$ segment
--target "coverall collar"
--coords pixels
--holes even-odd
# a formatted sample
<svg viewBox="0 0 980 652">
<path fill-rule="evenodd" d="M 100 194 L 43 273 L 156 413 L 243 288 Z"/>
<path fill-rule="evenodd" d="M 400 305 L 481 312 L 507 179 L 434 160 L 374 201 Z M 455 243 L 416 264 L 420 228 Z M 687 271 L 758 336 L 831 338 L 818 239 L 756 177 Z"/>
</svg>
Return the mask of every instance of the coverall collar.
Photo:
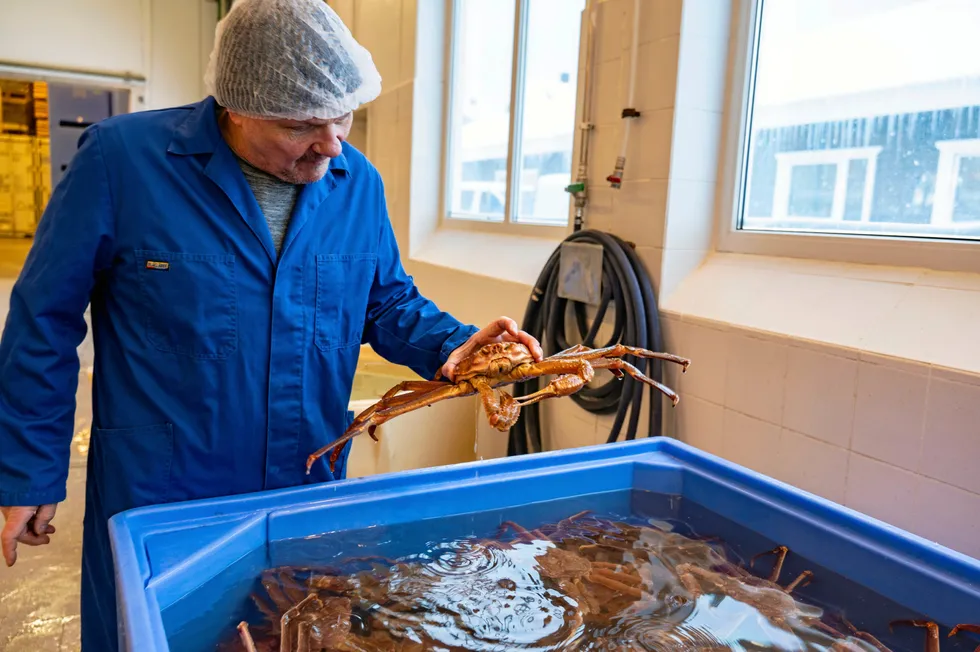
<svg viewBox="0 0 980 652">
<path fill-rule="evenodd" d="M 342 153 L 330 160 L 328 169 L 331 173 L 316 182 L 304 185 L 300 193 L 279 256 L 275 251 L 268 225 L 256 200 L 236 160 L 235 155 L 222 137 L 215 113 L 216 101 L 210 96 L 195 105 L 193 110 L 188 116 L 174 131 L 174 135 L 168 147 L 168 152 L 178 155 L 212 154 L 205 166 L 204 173 L 222 189 L 262 246 L 273 266 L 277 265 L 309 218 L 337 185 L 339 177 L 351 177 L 347 159 Z"/>
</svg>

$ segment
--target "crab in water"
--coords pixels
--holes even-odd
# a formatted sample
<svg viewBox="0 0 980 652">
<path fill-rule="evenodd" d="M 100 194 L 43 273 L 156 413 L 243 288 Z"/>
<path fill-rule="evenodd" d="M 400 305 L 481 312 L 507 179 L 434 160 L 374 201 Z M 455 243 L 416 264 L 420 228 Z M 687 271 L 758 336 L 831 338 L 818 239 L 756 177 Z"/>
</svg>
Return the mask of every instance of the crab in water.
<svg viewBox="0 0 980 652">
<path fill-rule="evenodd" d="M 927 632 L 925 647 L 925 652 L 940 652 L 940 638 L 938 625 L 934 621 L 920 620 L 900 620 L 890 623 L 890 629 L 895 625 L 908 625 L 926 628 Z M 958 624 L 952 628 L 948 636 L 952 637 L 961 632 L 968 632 L 980 634 L 980 625 L 970 624 Z M 978 646 L 974 652 L 980 652 L 980 646 Z"/>
<path fill-rule="evenodd" d="M 536 362 L 527 346 L 517 342 L 498 342 L 485 345 L 458 364 L 454 382 L 436 380 L 428 381 L 404 381 L 393 387 L 376 403 L 358 415 L 342 436 L 310 455 L 307 461 L 307 475 L 316 460 L 329 451 L 334 450 L 329 459 L 332 471 L 345 443 L 366 430 L 373 439 L 375 429 L 385 421 L 405 413 L 447 399 L 480 394 L 490 425 L 504 433 L 517 422 L 521 407 L 549 398 L 568 396 L 578 391 L 592 380 L 595 369 L 607 369 L 619 379 L 626 374 L 661 391 L 676 405 L 679 399 L 674 391 L 642 373 L 639 369 L 620 358 L 625 355 L 663 360 L 679 364 L 686 372 L 691 360 L 674 355 L 619 344 L 598 349 L 592 349 L 580 344 Z M 558 376 L 544 388 L 520 398 L 514 398 L 499 387 L 546 375 Z"/>
</svg>

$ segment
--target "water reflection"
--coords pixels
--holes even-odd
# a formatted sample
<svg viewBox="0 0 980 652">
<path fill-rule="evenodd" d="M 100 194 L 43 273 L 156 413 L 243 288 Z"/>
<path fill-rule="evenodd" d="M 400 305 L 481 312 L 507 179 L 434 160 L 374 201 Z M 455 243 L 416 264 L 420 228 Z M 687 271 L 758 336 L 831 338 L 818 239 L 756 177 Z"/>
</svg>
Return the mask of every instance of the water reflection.
<svg viewBox="0 0 980 652">
<path fill-rule="evenodd" d="M 680 533 L 643 519 L 619 520 L 580 513 L 530 531 L 505 520 L 496 536 L 430 541 L 422 552 L 391 559 L 377 556 L 335 558 L 318 567 L 281 567 L 264 572 L 255 600 L 257 611 L 247 629 L 258 650 L 470 650 L 483 652 L 513 650 L 676 650 L 681 649 L 750 650 L 874 650 L 870 643 L 833 628 L 822 608 L 797 600 L 786 587 L 794 578 L 765 579 L 734 563 L 722 543 Z M 223 650 L 241 650 L 244 634 L 229 631 Z"/>
</svg>

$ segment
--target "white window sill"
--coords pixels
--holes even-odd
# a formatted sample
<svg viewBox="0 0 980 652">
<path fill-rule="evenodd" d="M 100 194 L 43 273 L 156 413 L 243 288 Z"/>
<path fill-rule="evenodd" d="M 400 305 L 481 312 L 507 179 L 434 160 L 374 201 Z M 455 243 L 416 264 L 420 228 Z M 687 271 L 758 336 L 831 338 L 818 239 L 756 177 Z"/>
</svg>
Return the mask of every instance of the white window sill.
<svg viewBox="0 0 980 652">
<path fill-rule="evenodd" d="M 548 239 L 509 234 L 498 234 L 485 232 L 441 228 L 432 232 L 418 249 L 409 258 L 416 263 L 423 263 L 483 277 L 516 283 L 533 287 L 546 263 L 563 238 Z"/>
<path fill-rule="evenodd" d="M 980 342 L 977 335 L 980 322 L 980 274 L 941 272 L 914 268 L 878 266 L 748 255 L 714 253 L 661 303 L 665 312 L 808 340 L 840 347 L 980 374 Z"/>
</svg>

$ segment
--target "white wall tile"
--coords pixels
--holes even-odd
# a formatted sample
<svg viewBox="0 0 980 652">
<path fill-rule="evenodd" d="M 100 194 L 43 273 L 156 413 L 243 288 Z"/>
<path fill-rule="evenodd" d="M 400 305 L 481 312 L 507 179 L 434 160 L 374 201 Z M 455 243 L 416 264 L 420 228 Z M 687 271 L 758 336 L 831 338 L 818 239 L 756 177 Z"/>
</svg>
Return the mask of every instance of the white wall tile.
<svg viewBox="0 0 980 652">
<path fill-rule="evenodd" d="M 540 421 L 542 433 L 542 440 L 546 450 L 554 450 L 592 445 L 596 443 L 596 416 L 585 411 L 569 400 L 550 399 L 540 403 Z"/>
<path fill-rule="evenodd" d="M 962 346 L 962 324 L 980 324 L 980 292 L 921 286 L 912 286 L 904 293 L 897 304 L 890 311 L 883 315 L 874 339 L 875 350 L 885 354 L 919 360 L 948 367 L 980 371 L 980 346 Z"/>
<path fill-rule="evenodd" d="M 660 311 L 659 315 L 665 351 L 671 351 L 676 347 L 677 343 L 678 333 L 683 327 L 682 321 L 679 315 L 665 311 Z M 671 365 L 671 367 L 677 368 L 677 365 Z"/>
<path fill-rule="evenodd" d="M 805 338 L 795 337 L 792 340 L 792 346 L 813 351 L 822 354 L 856 361 L 860 359 L 860 351 L 853 348 L 837 345 L 830 344 Z"/>
<path fill-rule="evenodd" d="M 673 178 L 669 182 L 667 201 L 667 220 L 664 235 L 664 247 L 672 249 L 705 250 L 711 248 L 714 223 L 715 184 L 707 182 Z"/>
<path fill-rule="evenodd" d="M 849 460 L 846 495 L 843 503 L 848 507 L 889 524 L 907 530 L 914 525 L 916 519 L 910 508 L 915 502 L 915 496 L 920 477 L 913 473 L 862 455 L 852 452 Z"/>
<path fill-rule="evenodd" d="M 694 108 L 714 112 L 721 112 L 724 108 L 724 97 L 728 55 L 728 41 L 690 34 L 684 34 L 680 41 L 677 74 L 676 106 L 682 108 Z"/>
<path fill-rule="evenodd" d="M 640 44 L 653 40 L 659 39 L 668 36 L 676 35 L 680 33 L 683 0 L 641 0 L 640 28 L 639 32 L 640 36 L 639 40 Z"/>
<path fill-rule="evenodd" d="M 416 42 L 417 32 L 416 27 L 419 16 L 419 8 L 417 0 L 400 0 L 400 29 L 399 38 L 400 42 L 399 63 L 399 83 L 403 83 L 414 78 L 416 72 Z M 438 22 L 432 21 L 436 24 L 431 25 L 425 24 L 427 28 L 433 28 L 431 34 L 422 34 L 421 37 L 433 40 L 432 36 L 445 31 Z M 440 12 L 425 17 L 438 19 L 442 17 Z M 430 4 L 422 0 L 423 5 Z M 426 11 L 432 9 L 427 7 Z"/>
<path fill-rule="evenodd" d="M 690 108 L 677 108 L 675 113 L 671 163 L 671 178 L 701 181 L 706 181 L 714 185 L 717 175 L 718 159 L 721 141 L 722 113 Z"/>
<path fill-rule="evenodd" d="M 387 84 L 396 85 L 401 81 L 401 32 L 402 0 L 373 0 L 369 2 L 354 2 L 357 39 L 363 47 L 369 51 L 382 78 Z"/>
<path fill-rule="evenodd" d="M 781 424 L 788 353 L 787 344 L 772 338 L 764 338 L 734 332 L 730 334 L 726 374 L 725 406 L 774 424 Z"/>
<path fill-rule="evenodd" d="M 779 467 L 780 427 L 729 409 L 725 409 L 723 420 L 723 440 L 721 448 L 722 456 L 735 463 L 771 477 L 776 477 Z"/>
<path fill-rule="evenodd" d="M 651 278 L 654 290 L 659 298 L 661 290 L 661 286 L 663 265 L 663 249 L 656 247 L 648 247 L 638 246 L 636 250 L 637 255 L 639 256 Z"/>
<path fill-rule="evenodd" d="M 722 406 L 703 400 L 691 395 L 684 395 L 674 409 L 676 422 L 676 432 L 667 434 L 675 437 L 699 449 L 718 456 L 724 456 L 725 431 L 724 427 L 725 411 Z"/>
<path fill-rule="evenodd" d="M 614 226 L 616 235 L 641 246 L 656 247 L 663 247 L 664 219 L 667 203 L 667 180 L 635 180 L 629 179 L 624 181 L 620 189 L 611 189 L 615 209 Z"/>
<path fill-rule="evenodd" d="M 875 458 L 910 471 L 918 470 L 922 438 L 926 396 L 929 381 L 927 368 L 923 366 L 917 374 L 891 365 L 877 364 L 861 360 L 858 370 L 857 395 L 851 449 L 866 456 Z"/>
<path fill-rule="evenodd" d="M 844 504 L 848 461 L 848 450 L 789 430 L 782 429 L 777 466 L 774 474 L 778 479 L 840 504 Z"/>
<path fill-rule="evenodd" d="M 676 346 L 671 352 L 692 360 L 688 370 L 679 377 L 681 390 L 685 395 L 689 394 L 717 404 L 724 404 L 725 400 L 727 363 L 730 355 L 729 332 L 706 325 L 683 320 L 677 327 L 678 341 Z"/>
<path fill-rule="evenodd" d="M 920 467 L 921 473 L 976 493 L 980 493 L 980 387 L 933 378 L 930 382 L 926 406 L 926 416 Z"/>
<path fill-rule="evenodd" d="M 680 283 L 699 267 L 709 253 L 704 250 L 672 249 L 664 249 L 664 259 L 660 290 L 662 297 L 668 297 L 676 290 Z"/>
<path fill-rule="evenodd" d="M 980 386 L 980 374 L 974 373 L 960 369 L 952 369 L 947 367 L 936 365 L 929 365 L 930 377 L 974 386 Z"/>
<path fill-rule="evenodd" d="M 447 3 L 435 3 L 424 0 L 404 0 L 402 29 L 403 41 L 402 47 L 403 57 L 409 57 L 416 67 L 411 72 L 407 64 L 403 64 L 403 75 L 414 71 L 414 77 L 410 76 L 406 79 L 414 78 L 416 82 L 443 82 L 445 75 L 444 59 L 447 51 L 445 44 L 447 13 Z"/>
<path fill-rule="evenodd" d="M 597 5 L 597 15 L 595 37 L 595 53 L 597 62 L 605 62 L 620 57 L 625 49 L 629 46 L 631 35 L 631 27 L 629 21 L 632 11 L 632 3 L 625 0 L 607 0 Z"/>
<path fill-rule="evenodd" d="M 732 11 L 732 0 L 684 0 L 681 24 L 681 32 L 683 36 L 693 35 L 706 37 L 713 40 L 728 43 L 730 31 L 730 18 Z"/>
<path fill-rule="evenodd" d="M 791 347 L 789 351 L 782 422 L 787 428 L 844 448 L 848 448 L 853 423 L 857 374 L 857 361 L 823 354 L 799 347 Z"/>
<path fill-rule="evenodd" d="M 670 154 L 672 149 L 673 109 L 663 109 L 643 113 L 641 117 L 635 119 L 631 128 L 630 139 L 627 145 L 626 166 L 624 179 L 667 179 L 670 172 L 671 161 Z M 616 154 L 608 164 L 608 171 L 601 177 L 603 178 L 613 171 L 618 148 Z"/>
<path fill-rule="evenodd" d="M 980 558 L 980 518 L 975 518 L 980 512 L 980 496 L 928 478 L 920 478 L 919 487 L 911 507 L 915 520 L 911 527 L 915 533 L 928 539 L 940 542 L 947 547 L 975 558 Z"/>
<path fill-rule="evenodd" d="M 674 107 L 678 78 L 678 57 L 679 39 L 677 35 L 651 41 L 641 45 L 637 53 L 637 61 L 635 99 L 635 108 L 642 113 L 651 110 L 670 108 Z M 628 83 L 628 72 L 624 71 L 623 86 Z M 624 61 L 629 60 L 624 56 Z"/>
<path fill-rule="evenodd" d="M 476 440 L 475 451 L 476 459 L 493 459 L 506 457 L 508 448 L 508 433 L 501 432 L 489 425 L 482 405 L 479 401 L 475 401 L 477 410 L 476 419 Z"/>
<path fill-rule="evenodd" d="M 592 86 L 593 94 L 594 92 L 592 122 L 597 125 L 606 125 L 620 122 L 626 96 L 625 87 L 627 72 L 624 68 L 624 63 L 622 59 L 615 59 L 601 63 L 597 67 L 597 73 Z M 590 156 L 593 151 L 590 147 Z"/>
<path fill-rule="evenodd" d="M 614 170 L 617 158 L 621 150 L 622 138 L 621 120 L 613 124 L 600 126 L 593 129 L 590 138 L 587 167 L 590 185 L 594 184 L 611 190 L 610 184 L 606 179 Z M 643 178 L 629 171 L 627 179 Z"/>
</svg>

